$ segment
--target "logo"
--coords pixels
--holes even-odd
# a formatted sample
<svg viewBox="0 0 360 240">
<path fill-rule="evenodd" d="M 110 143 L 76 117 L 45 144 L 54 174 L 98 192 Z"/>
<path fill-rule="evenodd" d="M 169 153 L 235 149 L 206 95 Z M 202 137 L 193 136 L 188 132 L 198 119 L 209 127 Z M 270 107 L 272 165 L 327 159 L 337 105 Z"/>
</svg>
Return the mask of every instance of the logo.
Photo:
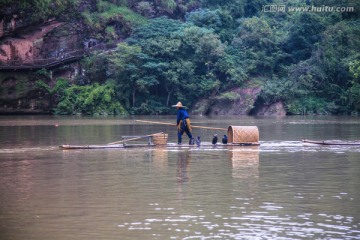
<svg viewBox="0 0 360 240">
<path fill-rule="evenodd" d="M 286 5 L 264 5 L 263 8 L 263 12 L 285 12 L 286 10 Z"/>
</svg>

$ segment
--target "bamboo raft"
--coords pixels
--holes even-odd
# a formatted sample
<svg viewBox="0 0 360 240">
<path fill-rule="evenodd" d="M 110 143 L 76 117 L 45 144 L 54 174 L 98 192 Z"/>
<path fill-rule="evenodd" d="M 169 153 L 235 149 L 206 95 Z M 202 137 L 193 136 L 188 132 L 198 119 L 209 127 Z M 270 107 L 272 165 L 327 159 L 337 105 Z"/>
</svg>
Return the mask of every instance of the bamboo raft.
<svg viewBox="0 0 360 240">
<path fill-rule="evenodd" d="M 211 149 L 214 148 L 221 148 L 242 147 L 257 146 L 261 145 L 258 143 L 254 143 L 232 144 L 234 143 L 226 144 L 219 143 L 215 144 L 215 145 L 209 142 L 204 142 L 199 146 L 195 145 L 197 144 L 191 145 L 187 144 L 167 143 L 166 145 L 144 144 L 121 144 L 107 145 L 109 144 L 103 145 L 62 145 L 58 147 L 63 150 L 82 149 L 123 149 L 138 148 L 142 148 L 146 147 L 151 148 L 157 147 L 158 148 L 169 148 L 167 149 L 176 148 L 182 148 L 180 149 L 189 148 Z"/>
<path fill-rule="evenodd" d="M 123 144 L 109 145 L 70 145 L 64 144 L 66 145 L 60 145 L 59 148 L 64 150 L 79 149 L 103 149 L 107 148 L 109 149 L 114 148 L 112 149 L 124 148 L 124 146 Z"/>
<path fill-rule="evenodd" d="M 360 145 L 360 141 L 349 141 L 333 140 L 329 140 L 319 141 L 306 139 L 302 139 L 303 144 L 304 143 L 320 145 L 330 145 L 347 146 L 358 146 Z"/>
<path fill-rule="evenodd" d="M 190 148 L 195 147 L 200 148 L 227 147 L 250 146 L 259 146 L 259 132 L 257 126 L 229 126 L 227 130 L 228 138 L 228 144 L 224 144 L 220 143 L 214 144 L 207 142 L 202 142 L 199 147 L 195 144 L 193 145 L 185 144 L 167 143 L 168 136 L 169 135 L 163 132 L 151 134 L 143 136 L 123 136 L 124 140 L 119 141 L 110 143 L 103 145 L 69 145 L 67 144 L 59 146 L 59 148 L 64 150 L 77 149 L 100 149 L 125 148 L 148 147 L 155 147 L 178 148 Z M 146 144 L 128 144 L 129 141 L 144 140 L 144 139 L 148 140 Z M 220 130 L 218 129 L 225 130 L 222 128 L 215 128 L 209 127 L 193 126 L 193 127 L 213 129 Z M 150 121 L 142 121 L 147 123 Z M 160 123 L 163 124 L 168 124 L 166 123 Z M 159 124 L 158 122 L 155 123 Z"/>
</svg>

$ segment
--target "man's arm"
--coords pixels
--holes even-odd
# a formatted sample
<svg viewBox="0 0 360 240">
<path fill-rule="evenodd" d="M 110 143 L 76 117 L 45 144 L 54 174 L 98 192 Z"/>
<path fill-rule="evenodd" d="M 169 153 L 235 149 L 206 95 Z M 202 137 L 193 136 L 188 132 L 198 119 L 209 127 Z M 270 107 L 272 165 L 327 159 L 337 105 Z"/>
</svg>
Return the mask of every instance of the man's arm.
<svg viewBox="0 0 360 240">
<path fill-rule="evenodd" d="M 181 119 L 181 111 L 180 108 L 177 112 L 177 120 L 176 124 L 178 125 Z"/>
</svg>

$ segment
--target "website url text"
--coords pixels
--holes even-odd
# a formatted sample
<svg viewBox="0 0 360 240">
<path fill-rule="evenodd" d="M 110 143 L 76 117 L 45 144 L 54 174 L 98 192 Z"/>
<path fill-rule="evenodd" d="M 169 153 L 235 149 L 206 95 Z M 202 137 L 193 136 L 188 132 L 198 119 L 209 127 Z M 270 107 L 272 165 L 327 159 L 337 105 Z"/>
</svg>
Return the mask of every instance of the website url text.
<svg viewBox="0 0 360 240">
<path fill-rule="evenodd" d="M 348 12 L 355 12 L 355 8 L 353 7 L 344 7 L 324 6 L 326 5 L 318 6 L 296 6 L 276 5 L 264 5 L 262 10 L 264 11 L 262 12 L 320 12 L 337 12 L 341 13 Z"/>
</svg>

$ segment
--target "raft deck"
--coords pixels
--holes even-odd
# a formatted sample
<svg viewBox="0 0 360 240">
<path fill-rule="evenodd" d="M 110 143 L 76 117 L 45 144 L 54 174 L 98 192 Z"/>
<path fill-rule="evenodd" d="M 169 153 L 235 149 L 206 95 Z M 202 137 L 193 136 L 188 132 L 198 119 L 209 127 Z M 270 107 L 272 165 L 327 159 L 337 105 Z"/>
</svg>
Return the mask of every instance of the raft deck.
<svg viewBox="0 0 360 240">
<path fill-rule="evenodd" d="M 147 147 L 151 148 L 155 147 L 166 148 L 209 148 L 220 147 L 224 148 L 229 147 L 239 147 L 254 146 L 258 146 L 261 144 L 257 143 L 234 143 L 224 144 L 220 143 L 214 145 L 210 143 L 205 142 L 198 146 L 195 143 L 194 145 L 184 144 L 168 143 L 165 145 L 143 144 L 118 144 L 108 145 L 110 144 L 104 145 L 63 145 L 59 146 L 59 148 L 64 150 L 79 149 L 113 149 L 138 148 L 142 148 Z"/>
</svg>

